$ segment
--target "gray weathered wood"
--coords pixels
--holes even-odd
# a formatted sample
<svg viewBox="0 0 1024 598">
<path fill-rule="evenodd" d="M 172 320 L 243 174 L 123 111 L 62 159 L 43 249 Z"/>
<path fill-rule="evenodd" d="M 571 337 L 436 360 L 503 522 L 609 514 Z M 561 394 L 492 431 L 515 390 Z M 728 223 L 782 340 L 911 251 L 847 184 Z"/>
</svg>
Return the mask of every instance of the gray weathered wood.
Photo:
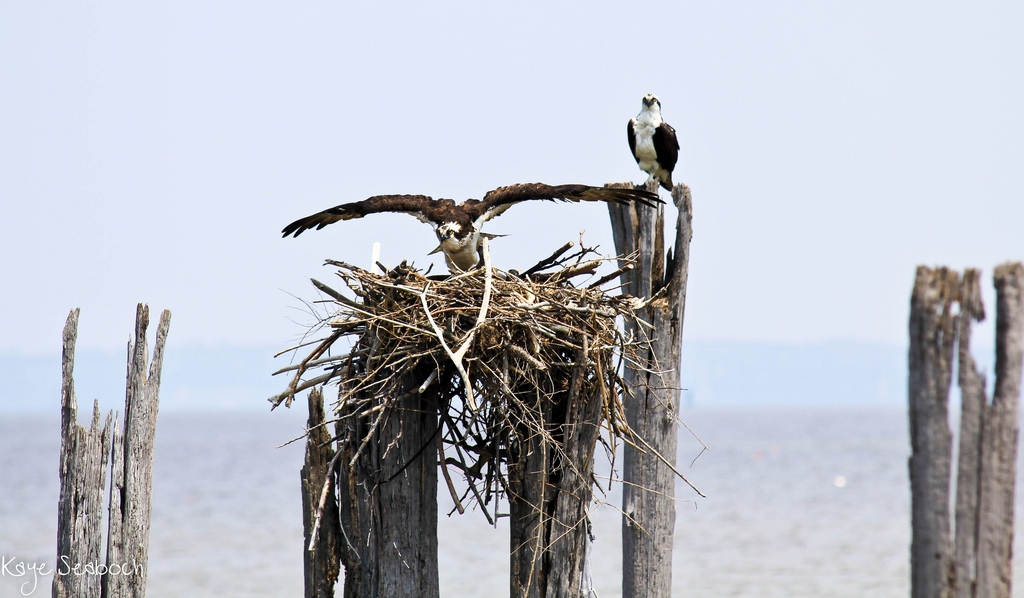
<svg viewBox="0 0 1024 598">
<path fill-rule="evenodd" d="M 948 400 L 953 352 L 958 319 L 952 308 L 959 299 L 960 281 L 956 272 L 943 268 L 933 270 L 921 265 L 917 270 L 911 301 L 908 398 L 912 454 L 909 460 L 912 501 L 911 581 L 912 598 L 943 598 L 950 595 L 950 579 L 952 575 L 952 543 L 950 535 L 949 490 L 952 441 L 948 421 Z"/>
<path fill-rule="evenodd" d="M 340 570 L 341 543 L 336 489 L 331 467 L 335 453 L 331 446 L 331 434 L 326 426 L 322 392 L 318 389 L 312 389 L 308 396 L 308 434 L 305 452 L 305 462 L 301 472 L 304 539 L 303 559 L 304 565 L 305 597 L 310 598 L 334 598 L 334 585 L 338 582 Z M 331 480 L 318 523 L 316 519 L 320 506 L 324 487 L 327 479 Z M 317 529 L 315 542 L 310 543 L 315 524 Z"/>
<path fill-rule="evenodd" d="M 995 393 L 990 404 L 985 397 L 985 379 L 978 371 L 969 349 L 973 322 L 984 319 L 978 270 L 966 269 L 961 280 L 953 270 L 918 268 L 911 308 L 910 391 L 912 518 L 912 595 L 966 598 L 1007 598 L 1011 595 L 1013 518 L 1017 447 L 1019 432 L 1021 370 L 1024 357 L 1024 266 L 1019 263 L 1000 266 L 994 276 L 997 297 L 996 374 Z M 959 383 L 962 398 L 954 534 L 951 544 L 948 506 L 950 443 L 946 413 L 953 344 L 958 343 Z M 959 302 L 959 316 L 952 306 Z"/>
<path fill-rule="evenodd" d="M 674 250 L 664 255 L 664 207 L 652 208 L 638 204 L 627 206 L 609 205 L 616 251 L 623 256 L 637 252 L 637 268 L 622 275 L 626 293 L 646 299 L 667 283 L 667 293 L 636 314 L 653 325 L 653 333 L 637 322 L 626 322 L 626 332 L 638 338 L 651 338 L 650 351 L 641 369 L 626 368 L 625 379 L 631 393 L 624 401 L 627 424 L 654 450 L 642 451 L 626 444 L 623 455 L 623 598 L 671 596 L 673 535 L 675 526 L 674 473 L 653 451 L 674 465 L 677 445 L 677 415 L 679 407 L 679 370 L 692 224 L 692 202 L 688 186 L 676 185 L 672 192 L 673 201 L 678 209 Z M 609 186 L 632 187 L 629 182 Z M 657 192 L 657 184 L 651 184 L 647 189 Z M 650 374 L 642 370 L 661 373 Z"/>
<path fill-rule="evenodd" d="M 980 288 L 980 273 L 973 268 L 964 271 L 961 289 L 958 361 L 958 381 L 961 391 L 961 414 L 958 457 L 957 492 L 955 507 L 954 568 L 954 580 L 953 595 L 957 598 L 973 598 L 976 558 L 978 500 L 980 489 L 980 462 L 982 418 L 985 405 L 985 378 L 978 371 L 970 351 L 971 330 L 974 321 L 981 321 L 985 317 Z"/>
<path fill-rule="evenodd" d="M 109 575 L 104 585 L 106 598 L 143 598 L 145 594 L 148 565 L 149 531 L 152 494 L 152 475 L 156 420 L 159 406 L 159 389 L 165 343 L 170 321 L 170 312 L 164 309 L 157 329 L 152 361 L 148 363 L 146 333 L 149 323 L 149 305 L 138 304 L 134 344 L 129 343 L 125 418 L 123 440 L 114 447 L 113 461 L 121 465 L 112 476 L 111 499 L 109 515 L 108 566 L 123 570 L 121 575 Z"/>
<path fill-rule="evenodd" d="M 1013 505 L 1014 501 L 1017 450 L 1020 422 L 1020 402 L 1022 359 L 1024 355 L 1024 266 L 1020 263 L 999 265 L 993 274 L 997 295 L 996 322 L 996 374 L 993 400 L 985 409 L 981 448 L 981 477 L 978 522 L 977 559 L 977 598 L 1009 598 L 1012 578 Z"/>
<path fill-rule="evenodd" d="M 378 391 L 379 400 L 396 395 L 400 396 L 396 405 L 352 467 L 351 462 L 372 424 L 368 419 L 349 417 L 344 427 L 339 423 L 338 435 L 342 440 L 338 478 L 339 508 L 341 521 L 342 561 L 345 567 L 344 597 L 350 598 L 397 596 L 421 596 L 425 598 L 437 598 L 439 591 L 437 560 L 437 457 L 433 442 L 438 416 L 434 387 L 423 395 L 407 391 L 418 388 L 430 371 L 421 367 L 401 377 L 395 377 Z"/>
<path fill-rule="evenodd" d="M 86 573 L 101 565 L 103 491 L 105 484 L 105 474 L 110 447 L 110 414 L 101 430 L 98 402 L 94 402 L 91 426 L 87 429 L 77 423 L 77 399 L 74 392 L 73 372 L 79 310 L 75 309 L 69 314 L 63 334 L 62 379 L 62 434 L 60 464 L 61 487 L 58 508 L 58 560 L 52 584 L 52 594 L 55 598 L 100 597 L 101 577 L 98 573 Z"/>
<path fill-rule="evenodd" d="M 53 597 L 96 598 L 143 598 L 145 593 L 154 437 L 163 349 L 169 324 L 170 312 L 164 310 L 156 338 L 156 348 L 148 376 L 145 336 L 148 325 L 148 307 L 140 304 L 137 311 L 135 346 L 130 345 L 126 395 L 125 435 L 121 431 L 112 412 L 108 414 L 105 426 L 100 432 L 98 401 L 94 403 L 92 427 L 88 431 L 77 424 L 77 400 L 74 395 L 73 368 L 79 309 L 73 310 L 67 320 L 63 339 L 61 492 L 58 509 L 58 560 L 52 586 Z M 111 477 L 106 558 L 101 560 L 103 496 L 108 459 L 111 465 Z"/>
<path fill-rule="evenodd" d="M 543 555 L 545 547 L 545 526 L 548 486 L 546 475 L 550 458 L 547 452 L 548 446 L 538 434 L 520 435 L 520 459 L 514 466 L 510 466 L 508 475 L 510 511 L 510 596 L 514 598 L 538 598 L 546 590 L 547 572 L 544 567 Z M 538 414 L 547 421 L 551 418 L 550 405 L 536 405 Z"/>
<path fill-rule="evenodd" d="M 589 526 L 588 509 L 592 495 L 593 454 L 596 445 L 604 398 L 598 387 L 588 396 L 579 396 L 580 381 L 583 371 L 591 367 L 587 360 L 587 344 L 585 340 L 573 368 L 568 391 L 559 394 L 554 401 L 544 400 L 533 409 L 544 423 L 544 429 L 551 431 L 551 439 L 546 439 L 522 429 L 516 430 L 521 439 L 520 458 L 509 470 L 511 596 L 517 598 L 577 598 L 582 595 L 584 562 L 589 542 Z M 600 369 L 611 365 L 595 363 L 593 367 Z"/>
<path fill-rule="evenodd" d="M 115 414 L 112 436 L 111 465 L 111 478 L 109 494 L 108 513 L 107 548 L 106 562 L 113 564 L 126 564 L 122 552 L 123 545 L 122 520 L 123 507 L 122 503 L 124 494 L 124 439 L 119 420 L 119 414 Z M 103 580 L 103 596 L 107 598 L 118 596 L 125 596 L 125 585 L 115 578 L 122 576 L 105 576 Z"/>
</svg>

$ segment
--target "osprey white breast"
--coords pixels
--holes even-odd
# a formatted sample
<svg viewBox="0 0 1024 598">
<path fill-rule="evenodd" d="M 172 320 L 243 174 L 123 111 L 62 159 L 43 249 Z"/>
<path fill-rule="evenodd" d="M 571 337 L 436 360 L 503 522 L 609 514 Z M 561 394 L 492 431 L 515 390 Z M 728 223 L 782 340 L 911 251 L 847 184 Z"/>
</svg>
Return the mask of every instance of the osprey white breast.
<svg viewBox="0 0 1024 598">
<path fill-rule="evenodd" d="M 647 94 L 642 101 L 642 108 L 637 117 L 629 121 L 627 131 L 628 139 L 631 151 L 641 170 L 649 174 L 647 181 L 657 180 L 661 186 L 670 191 L 673 185 L 671 176 L 678 158 L 679 146 L 674 129 L 662 120 L 660 100 L 652 94 Z"/>
</svg>

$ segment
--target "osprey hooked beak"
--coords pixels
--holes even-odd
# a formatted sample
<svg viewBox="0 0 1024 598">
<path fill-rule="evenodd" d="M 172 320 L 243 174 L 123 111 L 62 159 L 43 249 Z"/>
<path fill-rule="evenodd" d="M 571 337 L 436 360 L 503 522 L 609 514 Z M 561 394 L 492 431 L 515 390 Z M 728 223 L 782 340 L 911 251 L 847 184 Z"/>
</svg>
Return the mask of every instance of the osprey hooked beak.
<svg viewBox="0 0 1024 598">
<path fill-rule="evenodd" d="M 644 96 L 642 101 L 643 105 L 648 108 L 656 104 L 657 104 L 660 109 L 660 102 L 657 97 L 653 94 L 648 94 Z"/>
</svg>

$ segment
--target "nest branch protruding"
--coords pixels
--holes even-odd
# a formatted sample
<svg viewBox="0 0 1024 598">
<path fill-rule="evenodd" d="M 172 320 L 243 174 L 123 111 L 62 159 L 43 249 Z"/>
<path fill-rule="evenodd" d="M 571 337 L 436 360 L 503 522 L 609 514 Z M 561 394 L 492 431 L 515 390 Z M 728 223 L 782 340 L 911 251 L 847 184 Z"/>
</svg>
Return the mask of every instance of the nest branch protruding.
<svg viewBox="0 0 1024 598">
<path fill-rule="evenodd" d="M 539 440 L 554 467 L 568 466 L 567 473 L 585 479 L 561 446 L 566 432 L 545 419 L 559 410 L 568 413 L 575 401 L 600 396 L 600 426 L 608 431 L 609 441 L 639 444 L 628 427 L 620 398 L 626 386 L 620 376 L 624 363 L 637 363 L 649 340 L 627 337 L 616 325 L 617 317 L 633 318 L 638 301 L 626 295 L 611 295 L 600 288 L 634 265 L 627 260 L 599 257 L 593 249 L 570 242 L 522 274 L 493 268 L 486 239 L 482 242 L 482 266 L 447 278 L 425 276 L 404 263 L 379 275 L 342 262 L 328 261 L 344 285 L 345 293 L 320 281 L 312 282 L 336 309 L 319 323 L 329 332 L 299 364 L 280 369 L 293 377 L 286 390 L 270 399 L 273 404 L 290 403 L 297 392 L 314 385 L 336 385 L 335 415 L 339 422 L 362 417 L 365 434 L 352 440 L 353 463 L 361 456 L 399 400 L 414 393 L 431 398 L 439 410 L 436 449 L 444 478 L 457 510 L 463 513 L 468 499 L 477 503 L 492 524 L 499 515 L 498 501 L 509 496 L 508 472 L 528 444 Z M 587 285 L 573 282 L 610 261 L 617 269 Z M 452 469 L 462 472 L 466 487 L 460 491 L 452 479 Z M 336 344 L 344 349 L 330 354 Z"/>
</svg>

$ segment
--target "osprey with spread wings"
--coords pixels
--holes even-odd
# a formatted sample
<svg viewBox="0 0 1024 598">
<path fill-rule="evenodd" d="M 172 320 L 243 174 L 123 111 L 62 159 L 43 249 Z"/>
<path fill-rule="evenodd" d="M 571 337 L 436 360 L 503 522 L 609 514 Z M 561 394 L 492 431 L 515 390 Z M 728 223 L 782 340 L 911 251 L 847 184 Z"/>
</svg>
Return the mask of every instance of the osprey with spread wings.
<svg viewBox="0 0 1024 598">
<path fill-rule="evenodd" d="M 583 185 L 563 185 L 553 186 L 540 183 L 501 186 L 485 194 L 482 200 L 468 199 L 459 204 L 450 199 L 435 199 L 422 195 L 384 195 L 371 197 L 365 200 L 340 205 L 295 221 L 282 229 L 283 236 L 297 236 L 306 230 L 317 229 L 341 220 L 349 220 L 380 212 L 396 212 L 407 213 L 432 226 L 440 244 L 432 253 L 443 250 L 448 268 L 453 272 L 467 270 L 479 263 L 478 248 L 481 238 L 491 236 L 481 232 L 482 224 L 500 215 L 513 205 L 527 200 L 570 201 L 600 201 L 623 204 L 635 201 L 648 205 L 661 202 L 656 195 L 643 190 L 606 188 Z"/>
</svg>

